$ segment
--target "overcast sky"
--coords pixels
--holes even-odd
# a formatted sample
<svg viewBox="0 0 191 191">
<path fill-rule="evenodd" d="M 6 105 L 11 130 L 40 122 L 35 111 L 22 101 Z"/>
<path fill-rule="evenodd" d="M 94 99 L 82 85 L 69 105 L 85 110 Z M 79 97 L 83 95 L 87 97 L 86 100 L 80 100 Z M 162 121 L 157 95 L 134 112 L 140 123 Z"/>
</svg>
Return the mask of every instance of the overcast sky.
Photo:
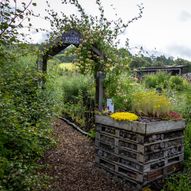
<svg viewBox="0 0 191 191">
<path fill-rule="evenodd" d="M 150 52 L 150 54 L 154 53 L 155 54 L 159 53 L 168 56 L 172 56 L 175 58 L 179 57 L 191 60 L 191 0 L 102 0 L 106 14 L 108 18 L 116 18 L 115 11 L 124 21 L 128 20 L 137 15 L 138 11 L 137 4 L 143 3 L 144 8 L 143 13 L 143 17 L 139 20 L 128 26 L 126 33 L 121 36 L 122 42 L 124 38 L 129 38 L 130 47 L 132 51 L 136 52 L 137 49 L 133 47 L 142 47 Z M 96 15 L 97 11 L 96 10 L 95 0 L 79 0 L 87 11 L 88 12 Z M 61 9 L 66 12 L 74 13 L 76 11 L 71 7 L 66 6 L 62 8 L 59 0 L 49 0 L 53 8 L 59 11 Z M 42 14 L 45 7 L 45 0 L 36 0 L 38 9 Z M 40 33 L 36 34 L 34 32 L 33 36 L 35 40 L 33 41 L 42 41 L 44 36 Z M 36 20 L 36 24 L 37 26 L 41 25 L 48 26 L 48 24 L 41 22 L 43 21 Z M 117 9 L 114 11 L 111 6 L 111 4 Z"/>
</svg>

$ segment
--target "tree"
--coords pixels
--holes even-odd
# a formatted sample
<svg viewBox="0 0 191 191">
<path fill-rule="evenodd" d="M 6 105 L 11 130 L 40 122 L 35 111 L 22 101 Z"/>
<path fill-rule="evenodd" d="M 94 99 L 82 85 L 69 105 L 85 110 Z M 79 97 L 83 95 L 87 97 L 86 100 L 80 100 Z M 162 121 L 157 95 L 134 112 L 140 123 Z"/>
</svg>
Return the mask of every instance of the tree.
<svg viewBox="0 0 191 191">
<path fill-rule="evenodd" d="M 173 62 L 177 65 L 183 65 L 187 66 L 187 70 L 189 70 L 186 72 L 191 72 L 191 62 L 187 60 L 180 58 L 178 58 Z"/>
<path fill-rule="evenodd" d="M 23 33 L 18 30 L 24 27 L 23 23 L 26 19 L 29 22 L 25 22 L 27 25 L 28 26 L 25 26 L 30 28 L 32 25 L 30 21 L 30 16 L 34 15 L 32 9 L 31 11 L 30 6 L 36 6 L 36 3 L 31 0 L 27 3 L 23 0 L 24 1 L 10 0 L 4 0 L 0 1 L 0 43 L 6 44 L 18 41 L 20 39 L 23 37 L 23 38 L 27 35 Z"/>
<path fill-rule="evenodd" d="M 134 56 L 134 58 L 133 56 L 129 65 L 130 68 L 133 69 L 141 67 L 145 67 L 149 66 L 150 63 L 143 57 L 145 56 L 137 57 L 139 56 Z"/>
</svg>

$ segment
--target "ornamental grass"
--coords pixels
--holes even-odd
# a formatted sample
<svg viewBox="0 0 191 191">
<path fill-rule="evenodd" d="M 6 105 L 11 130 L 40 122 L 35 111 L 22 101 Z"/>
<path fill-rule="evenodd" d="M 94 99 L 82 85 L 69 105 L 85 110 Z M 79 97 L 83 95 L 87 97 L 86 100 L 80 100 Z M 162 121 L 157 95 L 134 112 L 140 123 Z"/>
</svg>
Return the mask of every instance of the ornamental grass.
<svg viewBox="0 0 191 191">
<path fill-rule="evenodd" d="M 150 91 L 142 92 L 137 92 L 133 94 L 132 99 L 132 111 L 136 113 L 140 116 L 154 117 L 161 118 L 165 118 L 171 110 L 171 105 L 172 105 L 169 99 L 164 95 L 159 95 L 157 92 L 149 90 Z"/>
</svg>

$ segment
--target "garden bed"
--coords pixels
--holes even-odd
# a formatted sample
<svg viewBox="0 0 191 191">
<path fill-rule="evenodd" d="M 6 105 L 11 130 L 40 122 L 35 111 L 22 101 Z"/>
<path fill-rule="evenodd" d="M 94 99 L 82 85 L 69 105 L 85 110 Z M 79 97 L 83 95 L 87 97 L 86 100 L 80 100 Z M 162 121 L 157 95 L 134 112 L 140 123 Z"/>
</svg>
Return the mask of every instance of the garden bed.
<svg viewBox="0 0 191 191">
<path fill-rule="evenodd" d="M 172 173 L 181 170 L 182 163 L 184 158 L 183 133 L 185 126 L 185 120 L 173 121 L 154 121 L 150 122 L 130 121 L 121 121 L 119 122 L 107 116 L 100 116 L 96 116 L 96 141 L 95 139 L 96 147 L 96 163 L 107 171 L 128 181 L 130 186 L 134 186 L 139 189 L 148 184 L 159 179 L 163 178 Z"/>
</svg>

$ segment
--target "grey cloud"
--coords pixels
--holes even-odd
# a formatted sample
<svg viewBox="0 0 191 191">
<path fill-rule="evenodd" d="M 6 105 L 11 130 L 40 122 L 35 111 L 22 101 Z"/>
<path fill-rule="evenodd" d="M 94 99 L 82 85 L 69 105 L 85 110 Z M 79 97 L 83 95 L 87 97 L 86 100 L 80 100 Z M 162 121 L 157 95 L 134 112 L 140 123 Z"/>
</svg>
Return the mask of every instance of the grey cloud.
<svg viewBox="0 0 191 191">
<path fill-rule="evenodd" d="M 31 32 L 30 36 L 33 43 L 39 43 L 46 42 L 44 41 L 48 39 L 47 34 L 47 33 L 41 31 L 39 32 Z"/>
<path fill-rule="evenodd" d="M 179 16 L 179 20 L 182 22 L 186 22 L 190 20 L 191 20 L 191 13 L 187 11 L 183 10 L 183 12 L 182 10 Z"/>
<path fill-rule="evenodd" d="M 169 53 L 177 56 L 180 57 L 191 60 L 191 47 L 189 47 L 181 45 L 172 45 L 168 47 L 168 51 Z"/>
<path fill-rule="evenodd" d="M 48 33 L 41 33 L 41 37 L 40 42 L 43 42 L 48 39 L 47 34 Z"/>
</svg>

